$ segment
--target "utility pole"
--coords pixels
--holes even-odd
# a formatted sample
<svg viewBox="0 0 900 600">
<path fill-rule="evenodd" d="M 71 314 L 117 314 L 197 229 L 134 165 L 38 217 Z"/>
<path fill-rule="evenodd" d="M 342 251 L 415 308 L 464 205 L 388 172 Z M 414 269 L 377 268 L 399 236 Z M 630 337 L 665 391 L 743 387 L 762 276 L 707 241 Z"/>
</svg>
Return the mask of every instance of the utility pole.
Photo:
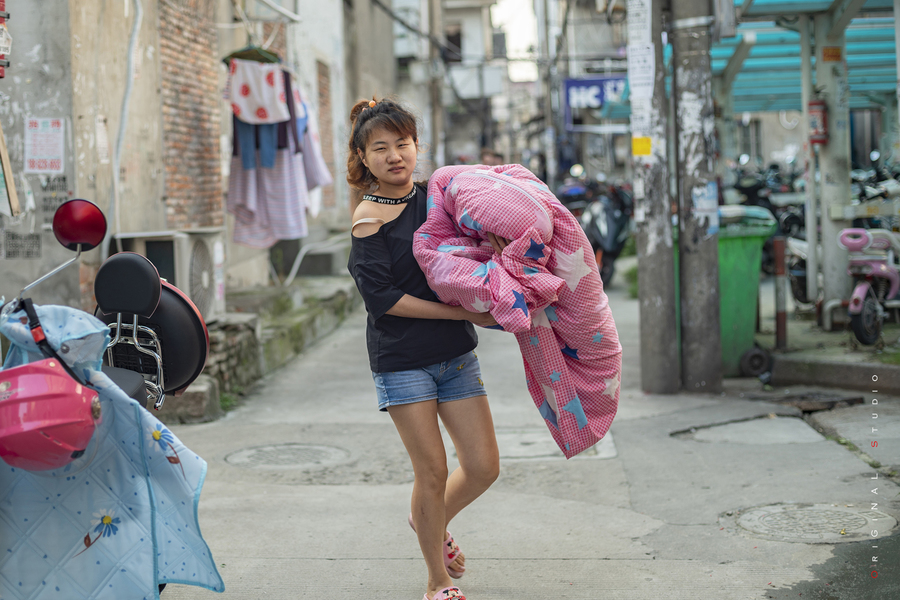
<svg viewBox="0 0 900 600">
<path fill-rule="evenodd" d="M 430 35 L 429 56 L 431 80 L 430 85 L 431 121 L 432 140 L 430 142 L 434 150 L 433 157 L 436 168 L 447 164 L 445 153 L 446 149 L 444 141 L 444 114 L 442 102 L 442 59 L 439 48 L 435 41 L 443 42 L 444 38 L 442 24 L 443 19 L 442 10 L 442 0 L 429 0 L 429 31 Z"/>
<path fill-rule="evenodd" d="M 805 212 L 805 230 L 809 249 L 815 249 L 819 246 L 818 207 L 816 189 L 817 183 L 815 178 L 817 157 L 815 147 L 810 141 L 810 128 L 809 103 L 813 94 L 810 29 L 810 19 L 807 13 L 799 16 L 798 26 L 800 30 L 801 58 L 801 77 L 802 129 L 806 146 L 804 156 L 806 165 Z M 819 288 L 818 284 L 819 262 L 818 251 L 812 251 L 807 254 L 806 266 L 807 278 L 807 299 L 813 303 L 817 302 Z"/>
<path fill-rule="evenodd" d="M 821 91 L 821 98 L 826 102 L 828 118 L 828 141 L 819 148 L 819 170 L 821 175 L 818 187 L 821 211 L 821 225 L 823 293 L 822 319 L 826 329 L 837 320 L 846 322 L 847 311 L 842 305 L 842 300 L 851 296 L 851 280 L 847 273 L 848 251 L 836 243 L 839 232 L 844 228 L 851 226 L 851 222 L 840 218 L 836 221 L 832 217 L 832 207 L 839 208 L 848 204 L 851 197 L 850 180 L 850 92 L 847 72 L 845 34 L 844 30 L 837 31 L 833 29 L 834 19 L 832 13 L 823 13 L 814 15 L 816 87 Z M 816 249 L 810 245 L 809 255 Z"/>
<path fill-rule="evenodd" d="M 553 58 L 550 53 L 551 44 L 550 39 L 550 0 L 540 0 L 542 6 L 543 36 L 539 36 L 541 47 L 541 61 L 544 62 L 545 68 L 543 75 L 543 94 L 544 132 L 543 136 L 547 184 L 553 189 L 555 188 L 557 164 L 556 156 L 555 131 L 553 123 L 553 110 L 551 94 L 553 89 L 552 72 Z"/>
<path fill-rule="evenodd" d="M 633 161 L 634 167 L 633 188 L 636 207 L 639 304 L 640 308 L 641 388 L 646 393 L 673 394 L 680 389 L 679 349 L 677 344 L 678 328 L 675 306 L 676 297 L 667 140 L 668 101 L 666 97 L 664 51 L 662 41 L 664 0 L 629 0 L 627 5 L 629 74 L 632 116 L 631 120 Z"/>
<path fill-rule="evenodd" d="M 690 392 L 719 393 L 722 388 L 722 373 L 718 249 L 718 190 L 714 170 L 714 116 L 710 51 L 710 26 L 713 22 L 709 0 L 678 0 L 672 2 L 672 29 L 674 57 L 674 72 L 673 93 L 675 103 L 679 209 L 679 234 L 682 382 L 684 389 Z"/>
</svg>

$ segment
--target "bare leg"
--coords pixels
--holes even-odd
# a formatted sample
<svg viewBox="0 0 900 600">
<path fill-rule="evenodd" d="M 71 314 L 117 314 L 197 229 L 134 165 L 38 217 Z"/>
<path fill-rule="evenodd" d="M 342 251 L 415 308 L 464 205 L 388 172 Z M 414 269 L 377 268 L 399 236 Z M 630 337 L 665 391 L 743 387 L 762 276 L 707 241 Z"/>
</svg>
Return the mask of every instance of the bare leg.
<svg viewBox="0 0 900 600">
<path fill-rule="evenodd" d="M 444 500 L 447 486 L 447 461 L 437 417 L 438 412 L 436 400 L 389 407 L 388 411 L 393 420 L 412 462 L 415 478 L 411 504 L 418 540 L 428 571 L 427 593 L 429 598 L 439 590 L 454 585 L 443 563 L 443 547 L 446 520 Z"/>
<path fill-rule="evenodd" d="M 486 491 L 499 475 L 499 454 L 492 419 L 486 395 L 438 404 L 438 412 L 455 446 L 460 465 L 448 478 L 445 495 L 445 520 L 446 526 L 464 508 Z M 465 556 L 460 554 L 450 566 L 455 570 L 463 571 L 465 562 Z"/>
<path fill-rule="evenodd" d="M 449 477 L 445 496 L 446 518 L 448 524 L 459 512 L 488 489 L 499 476 L 499 455 L 492 418 L 486 395 L 440 404 L 437 410 L 455 446 L 460 465 Z"/>
</svg>

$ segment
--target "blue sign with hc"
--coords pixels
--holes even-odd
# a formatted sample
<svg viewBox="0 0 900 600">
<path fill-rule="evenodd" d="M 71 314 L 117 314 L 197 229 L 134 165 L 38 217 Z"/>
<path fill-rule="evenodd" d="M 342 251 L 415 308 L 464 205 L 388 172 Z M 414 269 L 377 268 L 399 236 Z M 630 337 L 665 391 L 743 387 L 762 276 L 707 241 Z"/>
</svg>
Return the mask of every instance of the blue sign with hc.
<svg viewBox="0 0 900 600">
<path fill-rule="evenodd" d="M 589 109 L 599 109 L 605 104 L 610 103 L 621 102 L 625 93 L 627 78 L 623 75 L 616 76 L 575 79 L 565 79 L 565 106 L 566 126 L 570 131 L 573 127 L 572 110 Z"/>
</svg>

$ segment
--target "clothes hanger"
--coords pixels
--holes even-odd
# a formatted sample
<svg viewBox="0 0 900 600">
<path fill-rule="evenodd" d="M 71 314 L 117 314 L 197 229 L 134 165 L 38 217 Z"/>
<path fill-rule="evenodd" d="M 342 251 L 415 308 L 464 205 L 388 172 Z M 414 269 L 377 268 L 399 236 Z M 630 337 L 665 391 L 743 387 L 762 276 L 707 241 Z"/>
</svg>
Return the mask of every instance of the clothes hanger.
<svg viewBox="0 0 900 600">
<path fill-rule="evenodd" d="M 223 62 L 229 66 L 231 59 L 235 58 L 245 60 L 250 60 L 263 63 L 281 63 L 281 58 L 276 54 L 270 51 L 255 45 L 251 44 L 242 49 L 235 51 L 223 58 Z"/>
</svg>

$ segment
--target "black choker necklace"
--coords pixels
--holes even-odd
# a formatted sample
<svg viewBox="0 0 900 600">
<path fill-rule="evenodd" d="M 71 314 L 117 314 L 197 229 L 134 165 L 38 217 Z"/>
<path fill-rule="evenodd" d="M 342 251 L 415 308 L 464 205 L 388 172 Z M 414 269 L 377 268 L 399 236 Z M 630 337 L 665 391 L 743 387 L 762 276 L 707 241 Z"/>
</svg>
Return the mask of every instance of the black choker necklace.
<svg viewBox="0 0 900 600">
<path fill-rule="evenodd" d="M 365 194 L 362 199 L 365 200 L 383 204 L 393 205 L 405 203 L 414 197 L 417 191 L 414 185 L 411 192 L 402 198 L 387 198 L 380 196 L 369 194 Z"/>
</svg>

